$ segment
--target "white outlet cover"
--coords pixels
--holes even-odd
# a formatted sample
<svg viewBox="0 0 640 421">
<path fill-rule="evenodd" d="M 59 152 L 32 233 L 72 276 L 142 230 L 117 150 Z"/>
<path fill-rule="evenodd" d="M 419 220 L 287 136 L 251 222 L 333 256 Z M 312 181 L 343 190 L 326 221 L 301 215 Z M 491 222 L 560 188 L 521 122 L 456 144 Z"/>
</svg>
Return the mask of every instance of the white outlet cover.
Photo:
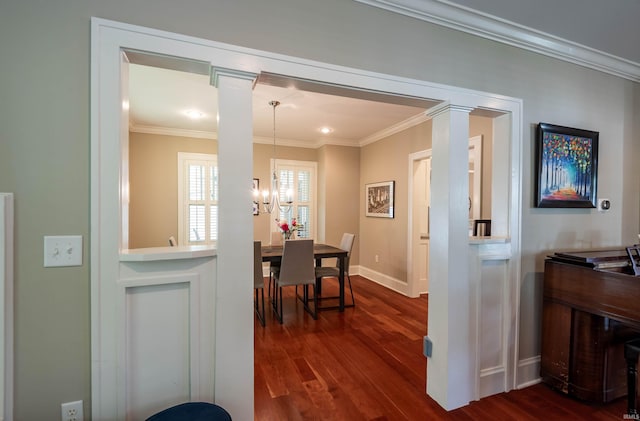
<svg viewBox="0 0 640 421">
<path fill-rule="evenodd" d="M 44 236 L 44 267 L 54 267 L 77 266 L 82 266 L 82 236 L 76 235 L 70 236 Z"/>
<path fill-rule="evenodd" d="M 83 400 L 78 400 L 80 401 L 69 402 L 61 404 L 61 417 L 62 421 L 84 421 L 83 410 Z"/>
</svg>

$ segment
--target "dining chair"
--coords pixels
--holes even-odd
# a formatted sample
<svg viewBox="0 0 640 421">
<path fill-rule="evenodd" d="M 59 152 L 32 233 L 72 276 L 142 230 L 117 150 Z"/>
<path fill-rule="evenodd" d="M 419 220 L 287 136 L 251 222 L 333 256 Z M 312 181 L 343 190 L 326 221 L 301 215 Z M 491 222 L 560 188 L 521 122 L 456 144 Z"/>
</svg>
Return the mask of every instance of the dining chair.
<svg viewBox="0 0 640 421">
<path fill-rule="evenodd" d="M 476 219 L 478 220 L 474 220 L 473 235 L 476 236 L 491 236 L 491 220 L 489 219 Z"/>
<path fill-rule="evenodd" d="M 315 279 L 313 239 L 296 240 L 285 240 L 284 245 L 280 269 L 274 276 L 275 283 L 274 288 L 274 311 L 280 323 L 280 325 L 283 321 L 282 288 L 286 286 L 296 286 L 296 291 L 298 286 L 304 286 L 304 299 L 302 299 L 305 310 L 315 319 L 317 319 L 317 308 L 318 310 Z M 313 288 L 313 295 L 314 307 L 312 312 L 308 304 L 308 288 L 310 284 Z M 297 291 L 294 297 L 297 302 Z"/>
<path fill-rule="evenodd" d="M 255 312 L 262 326 L 265 326 L 265 312 L 264 289 L 264 280 L 262 270 L 262 262 L 261 241 L 254 241 L 254 290 L 255 288 L 254 297 L 254 304 Z"/>
<path fill-rule="evenodd" d="M 344 273 L 348 281 L 352 302 L 350 305 L 345 305 L 345 307 L 355 307 L 355 299 L 349 274 L 350 256 L 355 238 L 355 234 L 348 233 L 344 233 L 341 240 L 340 248 L 347 251 L 347 256 L 345 257 L 344 266 L 345 266 Z M 338 259 L 335 266 L 321 266 L 315 268 L 316 278 L 317 290 L 322 291 L 321 283 L 323 278 L 329 277 L 334 278 L 339 278 L 340 271 L 339 264 L 340 264 Z M 334 299 L 340 297 L 322 297 L 321 295 L 320 299 Z"/>
<path fill-rule="evenodd" d="M 272 297 L 271 292 L 274 278 L 275 274 L 279 271 L 280 267 L 280 262 L 271 262 L 269 268 L 268 295 L 270 299 Z M 283 236 L 281 232 L 271 232 L 270 245 L 273 246 L 283 246 Z"/>
</svg>

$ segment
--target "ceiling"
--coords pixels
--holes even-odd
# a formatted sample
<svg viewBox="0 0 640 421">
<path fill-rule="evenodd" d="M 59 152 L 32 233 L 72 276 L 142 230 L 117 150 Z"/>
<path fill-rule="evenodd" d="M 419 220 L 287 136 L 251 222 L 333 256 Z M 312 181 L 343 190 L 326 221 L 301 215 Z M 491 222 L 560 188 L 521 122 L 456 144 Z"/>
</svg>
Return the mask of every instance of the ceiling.
<svg viewBox="0 0 640 421">
<path fill-rule="evenodd" d="M 331 94 L 264 84 L 274 82 L 261 76 L 253 91 L 254 141 L 261 143 L 272 143 L 274 134 L 274 107 L 268 103 L 274 100 L 281 102 L 275 109 L 275 126 L 278 145 L 316 147 L 326 144 L 357 146 L 375 140 L 375 133 L 389 132 L 389 128 L 403 122 L 424 120 L 424 110 L 436 104 L 435 102 L 373 94 L 374 99 L 364 99 L 353 97 L 354 93 L 343 91 Z M 216 118 L 218 109 L 216 89 L 209 82 L 209 76 L 182 71 L 136 64 L 131 64 L 129 74 L 130 84 L 129 96 L 131 130 L 145 132 L 163 132 L 196 137 L 215 137 L 217 126 Z M 204 113 L 201 119 L 190 119 L 184 111 L 196 109 Z M 326 126 L 332 131 L 325 135 L 319 130 Z"/>
<path fill-rule="evenodd" d="M 275 99 L 281 103 L 275 110 L 275 126 L 278 145 L 317 147 L 326 144 L 362 146 L 400 129 L 424 120 L 424 111 L 437 102 L 354 91 L 338 87 L 330 87 L 286 79 L 273 75 L 261 75 L 253 91 L 254 141 L 264 143 L 272 143 L 274 134 L 274 111 L 269 102 Z M 493 25 L 497 22 L 507 24 L 510 32 L 520 27 L 529 39 L 531 33 L 545 34 L 546 38 L 572 45 L 577 44 L 640 67 L 640 49 L 636 46 L 640 36 L 640 26 L 636 23 L 640 14 L 640 0 L 537 0 L 533 2 L 514 2 L 510 0 L 430 0 L 420 3 L 421 7 L 444 4 L 456 12 L 473 13 L 474 19 L 482 18 Z M 170 65 L 155 58 L 130 52 L 130 127 L 134 131 L 212 138 L 216 137 L 217 93 L 209 82 L 207 63 L 174 63 Z M 387 4 L 403 5 L 409 0 L 402 0 L 379 2 L 375 0 L 356 0 L 391 10 Z M 204 115 L 199 119 L 191 119 L 183 113 L 191 109 L 200 110 Z M 319 131 L 323 127 L 331 128 L 331 133 L 324 134 Z"/>
</svg>

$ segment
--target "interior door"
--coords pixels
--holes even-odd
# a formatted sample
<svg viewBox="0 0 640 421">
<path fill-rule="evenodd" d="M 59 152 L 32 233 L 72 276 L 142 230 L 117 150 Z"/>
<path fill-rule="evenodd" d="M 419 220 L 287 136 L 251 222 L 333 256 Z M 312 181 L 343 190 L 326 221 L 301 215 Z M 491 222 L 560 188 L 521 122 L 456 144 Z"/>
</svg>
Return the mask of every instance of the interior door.
<svg viewBox="0 0 640 421">
<path fill-rule="evenodd" d="M 428 292 L 428 270 L 429 248 L 429 223 L 431 158 L 430 156 L 413 162 L 413 226 L 412 239 L 413 245 L 412 249 L 413 273 L 414 280 L 417 284 L 417 290 L 420 294 Z"/>
</svg>

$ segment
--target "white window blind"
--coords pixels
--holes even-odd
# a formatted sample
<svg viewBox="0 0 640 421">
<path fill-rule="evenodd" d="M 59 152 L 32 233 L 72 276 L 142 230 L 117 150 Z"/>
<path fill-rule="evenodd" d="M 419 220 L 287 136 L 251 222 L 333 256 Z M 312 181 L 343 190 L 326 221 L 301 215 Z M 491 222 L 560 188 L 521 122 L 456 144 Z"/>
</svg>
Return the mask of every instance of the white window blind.
<svg viewBox="0 0 640 421">
<path fill-rule="evenodd" d="M 278 218 L 290 221 L 295 217 L 300 227 L 296 233 L 296 238 L 314 238 L 316 226 L 316 173 L 317 163 L 306 161 L 276 160 L 275 165 L 279 183 L 279 192 L 281 203 L 285 203 L 287 199 L 287 192 L 292 192 L 292 205 L 288 212 L 284 212 L 278 211 Z M 273 231 L 278 230 L 274 220 L 272 223 Z"/>
<path fill-rule="evenodd" d="M 178 221 L 178 243 L 184 245 L 206 245 L 215 243 L 218 236 L 218 178 L 217 155 L 186 153 L 179 152 L 178 157 L 178 194 L 179 198 Z"/>
</svg>

